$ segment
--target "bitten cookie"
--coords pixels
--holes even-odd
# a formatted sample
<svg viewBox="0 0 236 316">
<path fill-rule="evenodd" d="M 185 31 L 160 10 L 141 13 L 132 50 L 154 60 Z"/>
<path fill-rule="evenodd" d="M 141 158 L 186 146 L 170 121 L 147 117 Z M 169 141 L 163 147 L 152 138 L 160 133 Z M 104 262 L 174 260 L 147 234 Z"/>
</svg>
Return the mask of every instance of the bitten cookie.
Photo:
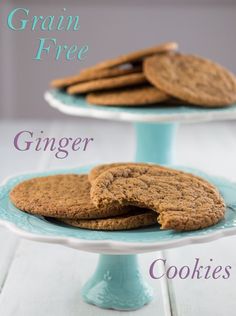
<svg viewBox="0 0 236 316">
<path fill-rule="evenodd" d="M 139 50 L 131 53 L 125 54 L 115 58 L 108 60 L 106 60 L 86 69 L 82 72 L 87 73 L 88 73 L 95 70 L 102 69 L 110 68 L 124 64 L 129 63 L 134 63 L 139 61 L 148 56 L 150 56 L 156 54 L 168 53 L 168 52 L 177 50 L 178 48 L 178 44 L 174 42 L 168 42 L 170 43 L 165 43 L 152 47 Z"/>
<path fill-rule="evenodd" d="M 23 211 L 33 214 L 51 217 L 58 217 L 80 219 L 102 218 L 120 215 L 128 212 L 130 208 L 122 207 L 113 207 L 115 208 L 107 207 L 97 209 L 92 203 L 90 199 L 90 184 L 87 175 L 67 174 L 65 175 L 57 175 L 35 178 L 21 182 L 20 184 L 16 185 L 10 193 L 10 199 L 15 206 Z"/>
<path fill-rule="evenodd" d="M 96 230 L 105 230 L 109 231 L 120 230 L 127 230 L 139 228 L 153 225 L 157 225 L 157 215 L 155 212 L 148 210 L 136 210 L 124 215 L 118 216 L 112 218 L 100 219 L 81 220 L 71 219 L 59 219 L 63 222 L 69 225 L 82 228 Z"/>
<path fill-rule="evenodd" d="M 109 91 L 96 92 L 88 94 L 86 98 L 86 101 L 91 104 L 99 105 L 124 106 L 140 106 L 154 104 L 166 101 L 169 99 L 168 95 L 165 93 L 152 86 L 147 85 L 143 86 Z"/>
<path fill-rule="evenodd" d="M 155 211 L 159 214 L 158 221 L 163 229 L 173 229 L 178 231 L 189 230 L 195 230 L 210 226 L 220 221 L 224 216 L 226 208 L 224 202 L 217 189 L 212 185 L 203 179 L 187 173 L 159 166 L 155 167 L 151 166 L 124 166 L 110 169 L 104 172 L 93 181 L 91 189 L 91 198 L 94 204 L 98 207 L 133 205 L 150 209 Z"/>
<path fill-rule="evenodd" d="M 137 66 L 138 67 L 121 68 L 103 69 L 87 73 L 82 71 L 77 75 L 62 78 L 58 79 L 54 79 L 51 83 L 52 88 L 58 88 L 58 89 L 67 87 L 71 85 L 73 85 L 77 83 L 89 81 L 99 79 L 115 77 L 134 73 L 140 73 L 142 72 L 142 68 Z"/>
<path fill-rule="evenodd" d="M 236 77 L 223 67 L 209 60 L 192 55 L 170 54 L 168 55 L 158 55 L 147 58 L 144 62 L 144 73 L 149 82 L 167 94 L 173 96 L 189 103 L 205 107 L 209 107 L 226 106 L 236 102 Z"/>
<path fill-rule="evenodd" d="M 88 92 L 106 89 L 110 89 L 123 87 L 132 86 L 139 84 L 147 83 L 147 79 L 145 77 L 143 73 L 136 73 L 132 74 L 128 74 L 116 77 L 93 80 L 86 82 L 70 86 L 67 88 L 67 92 L 70 94 L 86 93 Z"/>
</svg>

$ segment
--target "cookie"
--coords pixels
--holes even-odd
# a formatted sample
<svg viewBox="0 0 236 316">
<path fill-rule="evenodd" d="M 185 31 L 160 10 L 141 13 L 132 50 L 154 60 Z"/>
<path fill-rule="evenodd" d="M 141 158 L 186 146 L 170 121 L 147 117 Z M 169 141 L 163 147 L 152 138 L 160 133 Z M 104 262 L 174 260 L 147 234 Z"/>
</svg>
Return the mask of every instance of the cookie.
<svg viewBox="0 0 236 316">
<path fill-rule="evenodd" d="M 187 173 L 159 166 L 125 166 L 113 168 L 104 172 L 93 181 L 91 189 L 91 198 L 94 204 L 98 207 L 109 207 L 131 205 L 147 208 L 157 212 L 159 214 L 158 221 L 163 229 L 173 229 L 177 231 L 192 230 L 196 230 L 213 225 L 220 221 L 224 216 L 226 208 L 224 202 L 217 189 L 212 185 L 203 179 Z"/>
<path fill-rule="evenodd" d="M 91 104 L 97 105 L 126 106 L 138 106 L 149 105 L 158 103 L 163 102 L 168 100 L 168 95 L 154 87 L 149 85 L 144 86 L 115 90 L 89 93 L 86 98 L 86 101 Z"/>
<path fill-rule="evenodd" d="M 211 107 L 226 106 L 230 105 L 236 101 L 236 77 L 223 67 L 206 59 L 192 55 L 168 54 L 170 55 L 158 55 L 147 58 L 144 62 L 144 73 L 149 82 L 165 93 L 192 104 L 207 107 Z"/>
<path fill-rule="evenodd" d="M 91 184 L 99 175 L 108 170 L 115 167 L 119 167 L 123 166 L 127 167 L 134 166 L 152 166 L 152 164 L 144 163 L 121 162 L 115 163 L 105 164 L 99 165 L 91 169 L 88 175 L 88 179 Z M 153 166 L 155 166 L 154 164 Z"/>
<path fill-rule="evenodd" d="M 178 49 L 178 44 L 174 42 L 170 42 L 168 43 L 164 43 L 153 47 L 140 50 L 134 52 L 119 56 L 119 57 L 108 60 L 106 60 L 86 69 L 82 72 L 87 73 L 88 73 L 95 70 L 102 69 L 110 68 L 114 67 L 128 63 L 135 63 L 139 61 L 148 56 L 150 56 L 156 54 L 167 53 L 171 51 L 174 51 Z"/>
<path fill-rule="evenodd" d="M 89 229 L 94 230 L 105 230 L 109 231 L 120 230 L 126 230 L 135 229 L 139 228 L 153 225 L 157 225 L 157 215 L 155 212 L 146 210 L 136 210 L 127 214 L 111 218 L 101 219 L 80 220 L 72 219 L 61 219 L 61 221 L 69 225 L 81 228 Z"/>
<path fill-rule="evenodd" d="M 120 215 L 128 212 L 129 208 L 123 207 L 111 208 L 109 207 L 97 209 L 92 203 L 90 199 L 90 184 L 87 175 L 68 174 L 66 175 L 57 175 L 35 178 L 21 182 L 10 192 L 10 199 L 15 206 L 23 211 L 33 214 L 52 217 L 74 218 L 79 219 L 102 218 Z"/>
<path fill-rule="evenodd" d="M 120 76 L 128 74 L 137 73 L 138 73 L 142 72 L 142 68 L 139 66 L 135 67 L 123 68 L 103 69 L 99 70 L 90 72 L 88 73 L 82 71 L 82 72 L 77 75 L 67 77 L 53 80 L 51 83 L 51 87 L 59 89 L 64 88 L 77 83 L 89 81 L 97 79 L 108 78 Z"/>
<path fill-rule="evenodd" d="M 94 180 L 104 172 L 113 168 L 118 167 L 123 167 L 121 166 L 128 168 L 133 166 L 138 167 L 136 166 L 147 167 L 164 168 L 164 167 L 151 163 L 132 162 L 120 162 L 116 163 L 112 163 L 99 165 L 91 169 L 88 175 L 89 182 L 92 184 Z M 194 177 L 200 180 L 202 180 L 203 179 L 195 175 Z"/>
<path fill-rule="evenodd" d="M 85 93 L 93 91 L 109 89 L 124 87 L 137 85 L 138 84 L 142 84 L 147 82 L 147 81 L 143 73 L 136 73 L 134 74 L 129 74 L 121 76 L 110 78 L 108 78 L 93 80 L 83 83 L 81 83 L 67 87 L 67 93 L 72 94 Z"/>
</svg>

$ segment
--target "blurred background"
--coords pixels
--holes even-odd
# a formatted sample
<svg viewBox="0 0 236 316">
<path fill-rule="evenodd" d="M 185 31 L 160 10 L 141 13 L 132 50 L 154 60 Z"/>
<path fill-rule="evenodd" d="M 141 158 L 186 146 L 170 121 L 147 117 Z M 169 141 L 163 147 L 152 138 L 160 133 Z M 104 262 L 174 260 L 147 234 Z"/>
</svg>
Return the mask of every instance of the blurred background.
<svg viewBox="0 0 236 316">
<path fill-rule="evenodd" d="M 236 28 L 236 0 L 220 0 L 159 0 L 133 1 L 129 0 L 113 1 L 103 0 L 99 1 L 91 0 L 77 1 L 73 0 L 41 1 L 26 1 L 12 0 L 1 3 L 0 52 L 0 117 L 9 119 L 16 118 L 62 118 L 65 116 L 50 108 L 43 99 L 43 95 L 51 79 L 76 73 L 81 69 L 96 62 L 134 50 L 167 41 L 178 41 L 181 51 L 199 54 L 221 63 L 236 73 L 236 60 L 235 56 L 236 46 L 235 32 Z M 62 9 L 66 7 L 68 15 L 79 15 L 81 28 L 78 32 L 38 32 L 32 32 L 29 27 L 22 32 L 14 32 L 7 28 L 7 17 L 11 9 L 16 7 L 26 7 L 30 10 L 29 19 L 34 15 L 53 15 L 58 16 L 62 14 Z M 67 61 L 63 59 L 55 61 L 52 54 L 41 61 L 32 60 L 38 46 L 39 37 L 56 37 L 59 44 L 77 44 L 81 46 L 85 44 L 89 45 L 89 51 L 85 60 L 81 62 L 77 61 Z"/>
</svg>

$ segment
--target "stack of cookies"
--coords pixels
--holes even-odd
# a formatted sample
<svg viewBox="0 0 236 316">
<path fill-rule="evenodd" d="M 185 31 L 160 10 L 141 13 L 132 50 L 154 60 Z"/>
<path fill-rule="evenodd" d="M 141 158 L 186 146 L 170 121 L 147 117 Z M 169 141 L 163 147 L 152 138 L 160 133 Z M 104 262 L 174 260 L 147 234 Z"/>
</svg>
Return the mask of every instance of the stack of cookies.
<svg viewBox="0 0 236 316">
<path fill-rule="evenodd" d="M 89 174 L 65 174 L 34 178 L 22 182 L 14 187 L 10 193 L 10 198 L 13 204 L 21 210 L 32 214 L 55 218 L 69 225 L 86 229 L 103 230 L 125 230 L 139 228 L 152 225 L 160 225 L 162 229 L 170 229 L 178 231 L 196 230 L 216 224 L 224 217 L 226 207 L 223 199 L 217 189 L 207 181 L 191 174 L 153 164 L 137 163 L 116 163 L 112 164 L 101 165 L 92 169 Z"/>
<path fill-rule="evenodd" d="M 223 67 L 209 60 L 193 55 L 188 55 L 177 53 L 178 46 L 175 42 L 171 42 L 134 52 L 109 60 L 104 61 L 81 71 L 78 75 L 54 80 L 51 83 L 52 87 L 59 89 L 64 89 L 68 94 L 75 95 L 86 95 L 86 99 L 89 104 L 111 106 L 144 106 L 157 104 L 168 105 L 168 104 L 175 105 L 182 104 L 205 107 L 222 107 L 231 105 L 236 102 L 236 77 Z"/>
</svg>

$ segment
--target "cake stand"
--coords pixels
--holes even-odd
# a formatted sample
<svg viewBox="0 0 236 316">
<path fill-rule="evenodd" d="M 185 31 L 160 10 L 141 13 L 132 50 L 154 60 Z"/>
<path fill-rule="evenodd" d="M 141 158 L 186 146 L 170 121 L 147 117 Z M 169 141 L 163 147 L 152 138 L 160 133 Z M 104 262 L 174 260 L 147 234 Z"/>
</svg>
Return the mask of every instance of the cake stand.
<svg viewBox="0 0 236 316">
<path fill-rule="evenodd" d="M 196 170 L 192 170 L 191 172 L 201 176 L 217 186 L 226 201 L 227 209 L 225 219 L 216 225 L 202 230 L 189 232 L 176 232 L 169 230 L 161 230 L 156 226 L 128 231 L 118 231 L 114 232 L 96 231 L 74 228 L 61 223 L 25 213 L 13 206 L 9 199 L 9 192 L 15 185 L 23 180 L 38 176 L 61 173 L 84 173 L 89 171 L 90 167 L 82 167 L 84 168 L 36 173 L 31 173 L 15 176 L 5 181 L 0 188 L 0 224 L 6 227 L 19 236 L 36 241 L 59 244 L 77 249 L 100 254 L 99 262 L 95 272 L 91 278 L 84 286 L 82 290 L 83 299 L 88 303 L 96 305 L 102 308 L 110 308 L 120 310 L 134 310 L 140 308 L 151 301 L 152 297 L 152 291 L 142 276 L 137 261 L 137 254 L 182 246 L 188 244 L 208 242 L 226 236 L 236 234 L 236 184 L 225 179 L 213 177 L 202 173 Z M 179 168 L 186 171 L 190 170 L 185 168 Z"/>
<path fill-rule="evenodd" d="M 64 113 L 75 116 L 91 117 L 99 119 L 117 120 L 124 121 L 133 122 L 136 130 L 136 162 L 150 162 L 164 164 L 169 164 L 173 162 L 174 154 L 174 145 L 176 132 L 178 123 L 183 123 L 235 119 L 236 117 L 236 105 L 223 108 L 208 108 L 192 107 L 177 105 L 169 106 L 165 105 L 138 107 L 116 107 L 91 105 L 87 104 L 83 96 L 71 96 L 60 90 L 50 90 L 45 93 L 45 99 L 51 106 Z"/>
</svg>

